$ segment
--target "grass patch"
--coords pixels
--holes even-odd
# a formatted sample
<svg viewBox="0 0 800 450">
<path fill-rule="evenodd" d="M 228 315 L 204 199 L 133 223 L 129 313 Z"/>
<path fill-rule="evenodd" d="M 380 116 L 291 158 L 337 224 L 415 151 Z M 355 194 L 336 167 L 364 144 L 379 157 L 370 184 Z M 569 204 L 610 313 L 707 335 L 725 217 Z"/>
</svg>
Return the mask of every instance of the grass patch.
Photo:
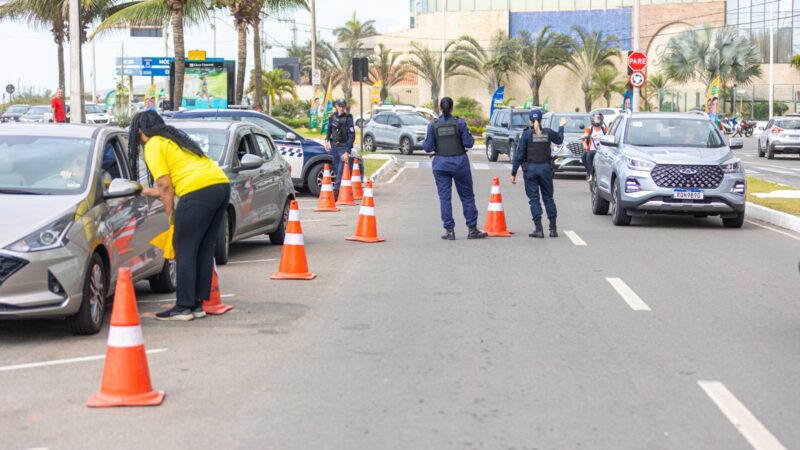
<svg viewBox="0 0 800 450">
<path fill-rule="evenodd" d="M 796 187 L 779 184 L 753 177 L 747 176 L 747 201 L 763 206 L 798 216 L 800 216 L 800 199 L 759 198 L 753 195 L 755 193 L 767 193 L 780 190 L 796 190 L 800 189 Z"/>
<path fill-rule="evenodd" d="M 382 165 L 388 161 L 384 159 L 364 159 L 364 172 L 365 172 L 363 176 L 365 180 L 372 176 Z"/>
</svg>

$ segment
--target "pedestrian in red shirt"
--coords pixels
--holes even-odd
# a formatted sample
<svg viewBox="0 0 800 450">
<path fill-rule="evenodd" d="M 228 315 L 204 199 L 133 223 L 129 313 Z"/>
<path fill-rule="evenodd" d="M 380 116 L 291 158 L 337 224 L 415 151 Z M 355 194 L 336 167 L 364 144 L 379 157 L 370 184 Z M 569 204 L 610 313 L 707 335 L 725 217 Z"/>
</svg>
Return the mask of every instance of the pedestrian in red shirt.
<svg viewBox="0 0 800 450">
<path fill-rule="evenodd" d="M 65 112 L 63 100 L 63 92 L 62 88 L 58 88 L 55 96 L 51 101 L 51 111 L 53 122 L 58 123 L 65 123 Z"/>
</svg>

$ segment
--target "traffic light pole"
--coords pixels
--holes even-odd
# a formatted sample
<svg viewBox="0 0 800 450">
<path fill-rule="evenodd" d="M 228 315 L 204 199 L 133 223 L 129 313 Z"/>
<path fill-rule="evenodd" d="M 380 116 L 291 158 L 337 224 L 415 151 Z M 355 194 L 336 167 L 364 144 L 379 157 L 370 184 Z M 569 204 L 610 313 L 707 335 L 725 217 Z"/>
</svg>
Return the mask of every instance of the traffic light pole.
<svg viewBox="0 0 800 450">
<path fill-rule="evenodd" d="M 640 51 L 640 0 L 634 0 L 632 9 L 633 27 L 633 44 L 632 46 L 634 51 Z M 632 103 L 631 107 L 633 112 L 639 112 L 640 90 L 632 86 Z"/>
</svg>

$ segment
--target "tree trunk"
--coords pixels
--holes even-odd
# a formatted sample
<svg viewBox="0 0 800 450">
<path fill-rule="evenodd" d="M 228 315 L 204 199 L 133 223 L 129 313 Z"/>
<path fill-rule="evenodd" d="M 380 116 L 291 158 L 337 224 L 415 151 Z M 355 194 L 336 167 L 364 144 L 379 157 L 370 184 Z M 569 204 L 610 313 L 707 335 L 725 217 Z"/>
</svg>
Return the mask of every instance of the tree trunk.
<svg viewBox="0 0 800 450">
<path fill-rule="evenodd" d="M 438 94 L 440 90 L 439 86 L 432 82 L 431 87 L 431 100 L 432 98 L 434 112 L 438 115 L 440 114 L 439 105 L 439 101 Z"/>
<path fill-rule="evenodd" d="M 605 95 L 605 98 L 607 102 L 607 107 L 611 107 L 610 106 L 611 95 L 607 95 L 606 97 Z"/>
<path fill-rule="evenodd" d="M 66 93 L 65 84 L 65 72 L 64 49 L 64 41 L 65 37 L 64 32 L 64 23 L 54 23 L 53 31 L 54 39 L 57 45 L 57 57 L 58 79 L 58 87 L 61 88 L 63 93 L 61 98 L 62 102 L 66 105 L 65 91 Z"/>
<path fill-rule="evenodd" d="M 539 99 L 540 95 L 540 83 L 538 79 L 534 79 L 530 80 L 530 86 L 532 93 L 532 98 L 533 96 L 532 102 L 534 106 L 536 106 L 540 105 Z"/>
<path fill-rule="evenodd" d="M 386 99 L 388 96 L 388 89 L 385 85 L 381 87 L 380 94 L 380 98 L 382 104 Z"/>
<path fill-rule="evenodd" d="M 175 81 L 172 93 L 172 110 L 177 111 L 181 105 L 182 101 L 185 72 L 185 52 L 182 1 L 173 1 L 171 4 L 171 19 L 173 31 L 173 38 L 175 66 Z"/>
<path fill-rule="evenodd" d="M 257 15 L 252 19 L 253 37 L 254 59 L 255 93 L 254 97 L 256 103 L 263 106 L 264 100 L 262 66 L 261 53 L 260 30 L 260 20 Z M 272 102 L 269 102 L 268 109 L 270 115 L 272 112 Z"/>
<path fill-rule="evenodd" d="M 592 103 L 592 97 L 589 92 L 591 84 L 589 81 L 584 81 L 582 86 L 582 90 L 584 94 L 585 110 L 587 113 L 591 111 Z"/>
<path fill-rule="evenodd" d="M 246 73 L 247 51 L 247 23 L 240 18 L 236 18 L 235 23 L 237 31 L 237 68 L 235 94 L 235 102 L 240 105 L 243 104 L 244 92 L 244 85 Z"/>
</svg>

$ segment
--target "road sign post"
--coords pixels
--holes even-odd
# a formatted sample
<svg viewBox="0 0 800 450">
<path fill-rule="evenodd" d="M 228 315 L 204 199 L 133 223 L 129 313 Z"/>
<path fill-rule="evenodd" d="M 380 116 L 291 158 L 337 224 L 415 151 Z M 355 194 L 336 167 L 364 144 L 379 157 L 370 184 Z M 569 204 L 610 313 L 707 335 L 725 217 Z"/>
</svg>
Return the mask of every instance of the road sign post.
<svg viewBox="0 0 800 450">
<path fill-rule="evenodd" d="M 635 71 L 631 75 L 629 80 L 631 85 L 636 89 L 641 88 L 645 84 L 646 80 L 646 76 L 643 72 Z"/>
</svg>

